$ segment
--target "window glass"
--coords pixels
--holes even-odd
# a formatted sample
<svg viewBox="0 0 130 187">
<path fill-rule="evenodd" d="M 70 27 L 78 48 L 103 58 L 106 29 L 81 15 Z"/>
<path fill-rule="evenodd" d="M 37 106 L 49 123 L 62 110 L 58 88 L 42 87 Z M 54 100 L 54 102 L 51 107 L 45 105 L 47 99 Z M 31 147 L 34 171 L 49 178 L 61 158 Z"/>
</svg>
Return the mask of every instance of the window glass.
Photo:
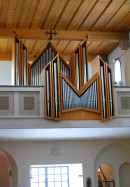
<svg viewBox="0 0 130 187">
<path fill-rule="evenodd" d="M 60 165 L 31 165 L 30 168 L 30 179 L 31 187 L 71 187 L 83 187 L 82 166 L 82 164 L 71 164 L 65 165 L 67 164 L 64 164 Z"/>
<path fill-rule="evenodd" d="M 120 83 L 121 81 L 121 64 L 119 60 L 117 60 L 119 59 L 115 60 L 115 81 L 116 83 Z"/>
</svg>

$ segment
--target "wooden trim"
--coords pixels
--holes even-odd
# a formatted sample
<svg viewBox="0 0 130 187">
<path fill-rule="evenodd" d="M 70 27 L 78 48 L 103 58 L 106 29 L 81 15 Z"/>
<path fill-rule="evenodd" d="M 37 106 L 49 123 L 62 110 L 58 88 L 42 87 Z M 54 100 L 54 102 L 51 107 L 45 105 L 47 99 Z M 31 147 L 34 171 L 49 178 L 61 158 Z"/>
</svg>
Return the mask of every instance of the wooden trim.
<svg viewBox="0 0 130 187">
<path fill-rule="evenodd" d="M 59 120 L 57 121 L 61 120 L 61 111 L 60 113 L 61 109 L 60 106 L 61 108 L 60 97 L 61 99 L 60 92 L 60 81 L 59 83 L 60 78 L 59 73 L 60 72 L 59 69 L 59 55 L 57 55 L 51 62 L 51 71 L 52 69 L 51 76 L 52 74 L 51 79 L 52 77 L 51 81 L 53 84 L 51 85 L 52 87 L 52 100 L 53 106 L 52 104 L 53 110 L 53 114 L 52 115 L 54 120 Z M 59 112 L 59 118 L 55 118 L 54 115 L 54 111 L 55 111 L 54 107 L 55 103 L 53 102 L 55 102 L 54 98 L 54 82 L 53 83 L 54 78 L 54 72 L 53 65 L 56 60 L 57 72 L 57 78 L 58 76 L 57 80 L 58 90 L 57 89 L 59 100 L 59 110 L 58 108 Z"/>
<path fill-rule="evenodd" d="M 100 113 L 100 110 L 90 109 L 79 107 L 75 108 L 74 108 L 63 110 L 62 109 L 62 113 L 70 112 L 75 111 L 85 111 L 89 112 Z"/>
<path fill-rule="evenodd" d="M 50 72 L 50 91 L 51 107 L 51 116 L 49 116 L 51 117 L 47 116 L 47 112 L 46 108 L 47 110 L 46 99 L 47 99 L 46 96 L 46 73 L 44 74 L 45 78 L 44 76 L 45 83 L 44 88 L 44 110 L 45 118 L 48 119 L 53 119 L 52 115 L 53 117 L 53 113 L 52 109 L 53 111 L 52 100 L 52 85 L 51 87 L 52 82 L 52 78 L 51 74 Z M 51 63 L 48 63 L 45 69 L 45 71 L 46 71 L 47 66 L 50 70 L 51 73 L 51 67 Z"/>
<path fill-rule="evenodd" d="M 76 110 L 78 111 L 70 111 L 66 113 L 62 113 L 62 118 L 60 119 L 65 120 L 101 120 L 101 114 L 99 113 L 89 112 L 91 111 Z"/>
</svg>

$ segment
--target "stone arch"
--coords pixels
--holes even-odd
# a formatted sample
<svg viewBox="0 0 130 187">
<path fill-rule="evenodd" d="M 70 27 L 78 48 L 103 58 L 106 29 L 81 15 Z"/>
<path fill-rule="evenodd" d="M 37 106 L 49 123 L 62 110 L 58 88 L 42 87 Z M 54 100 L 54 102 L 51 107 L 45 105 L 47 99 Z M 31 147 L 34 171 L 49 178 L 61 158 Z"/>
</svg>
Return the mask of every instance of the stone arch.
<svg viewBox="0 0 130 187">
<path fill-rule="evenodd" d="M 3 172 L 0 172 L 0 186 L 9 187 L 17 187 L 18 185 L 18 172 L 16 164 L 14 160 L 10 154 L 6 151 L 2 149 L 0 149 L 0 170 Z"/>
<path fill-rule="evenodd" d="M 114 177 L 115 182 L 116 186 L 119 186 L 119 169 L 120 165 L 124 163 L 125 162 L 130 162 L 130 149 L 129 149 L 125 146 L 121 144 L 113 144 L 109 145 L 105 147 L 100 151 L 96 157 L 94 165 L 94 170 L 95 180 L 96 186 L 98 186 L 97 183 L 98 185 L 97 175 L 97 171 L 100 165 L 104 163 L 108 163 L 109 164 L 113 167 Z"/>
</svg>

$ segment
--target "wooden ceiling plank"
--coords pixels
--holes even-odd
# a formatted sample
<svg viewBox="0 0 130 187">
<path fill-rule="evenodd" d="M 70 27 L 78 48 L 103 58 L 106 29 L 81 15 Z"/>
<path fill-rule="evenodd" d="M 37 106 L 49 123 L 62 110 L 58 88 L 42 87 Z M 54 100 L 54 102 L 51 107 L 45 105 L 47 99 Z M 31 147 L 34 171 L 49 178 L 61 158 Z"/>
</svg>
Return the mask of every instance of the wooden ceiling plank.
<svg viewBox="0 0 130 187">
<path fill-rule="evenodd" d="M 39 22 L 43 12 L 45 10 L 46 6 L 47 0 L 44 0 L 44 2 L 43 4 L 43 0 L 39 0 L 38 3 L 38 5 L 33 18 L 32 23 L 30 28 L 34 28 L 33 29 L 37 28 Z"/>
<path fill-rule="evenodd" d="M 93 42 L 88 46 L 87 51 L 89 54 L 94 54 L 94 53 L 98 47 L 102 44 L 102 41 L 95 41 Z"/>
<path fill-rule="evenodd" d="M 26 28 L 30 28 L 33 20 L 33 18 L 35 14 L 38 4 L 38 0 L 32 0 L 31 6 L 29 11 L 28 18 L 26 20 L 25 26 Z"/>
<path fill-rule="evenodd" d="M 99 16 L 98 18 L 97 16 L 97 18 L 90 28 L 89 30 L 91 31 L 93 27 L 94 27 L 98 20 L 100 20 L 100 19 L 104 14 L 104 13 L 113 1 L 114 0 L 110 0 L 110 1 L 104 9 Z"/>
<path fill-rule="evenodd" d="M 66 51 L 67 48 L 71 42 L 70 40 L 69 42 L 66 46 L 62 52 L 63 55 L 65 50 Z M 66 52 L 66 54 L 67 54 L 67 53 Z"/>
<path fill-rule="evenodd" d="M 69 25 L 70 25 L 74 18 L 77 13 L 77 12 L 80 8 L 82 6 L 83 0 L 82 0 L 80 4 L 79 4 L 75 10 L 75 11 L 72 17 L 67 25 L 65 29 L 68 29 Z"/>
<path fill-rule="evenodd" d="M 4 28 L 6 24 L 7 14 L 9 7 L 10 0 L 5 0 L 7 1 L 3 0 L 2 4 L 1 15 L 0 13 L 0 18 L 3 24 L 2 26 L 1 24 L 1 29 L 3 27 Z"/>
<path fill-rule="evenodd" d="M 100 46 L 97 48 L 95 52 L 97 53 L 95 54 L 100 54 L 98 55 L 103 54 L 105 53 L 105 49 L 112 43 L 110 42 L 105 42 L 107 41 L 103 42 L 102 42 Z"/>
<path fill-rule="evenodd" d="M 42 40 L 41 45 L 39 48 L 39 53 L 41 53 L 47 44 L 48 42 L 48 40 Z"/>
<path fill-rule="evenodd" d="M 97 31 L 101 31 L 108 22 L 110 21 L 114 14 L 124 2 L 124 0 L 119 0 L 121 1 L 117 0 L 113 0 L 115 1 L 112 1 L 108 7 L 107 7 L 105 11 L 101 16 L 100 18 L 95 24 L 91 30 L 94 31 L 99 30 Z"/>
<path fill-rule="evenodd" d="M 6 28 L 11 28 L 13 24 L 14 14 L 15 16 L 15 11 L 17 4 L 17 0 L 11 0 L 9 6 L 9 10 L 8 10 L 6 24 Z"/>
<path fill-rule="evenodd" d="M 58 23 L 60 18 L 62 17 L 63 13 L 65 10 L 67 6 L 68 2 L 68 0 L 67 0 L 64 6 L 64 7 L 61 12 L 58 19 L 57 20 L 54 26 L 54 30 L 55 29 Z"/>
<path fill-rule="evenodd" d="M 118 45 L 118 43 L 116 43 L 112 42 L 108 47 L 108 49 L 107 47 L 104 53 L 105 55 L 109 55 Z"/>
<path fill-rule="evenodd" d="M 128 28 L 130 24 L 129 20 L 130 22 L 130 12 L 121 20 L 120 24 L 117 25 L 116 28 L 117 31 L 126 31 L 127 30 L 127 26 Z M 129 32 L 129 29 L 128 30 Z"/>
<path fill-rule="evenodd" d="M 46 2 L 46 4 L 45 8 L 42 13 L 38 24 L 38 28 L 43 29 L 44 27 L 44 25 L 48 16 L 52 6 L 53 6 L 54 0 L 50 0 Z"/>
<path fill-rule="evenodd" d="M 26 22 L 26 21 L 28 18 L 29 13 L 30 11 L 32 0 L 26 0 L 23 7 L 23 11 L 22 11 L 18 26 L 18 28 L 25 28 Z"/>
<path fill-rule="evenodd" d="M 8 39 L 1 39 L 1 53 L 6 53 L 6 51 Z"/>
<path fill-rule="evenodd" d="M 62 53 L 66 47 L 69 43 L 71 41 L 63 41 L 61 40 L 56 47 L 56 50 L 60 53 Z"/>
<path fill-rule="evenodd" d="M 22 0 L 17 0 L 17 5 L 15 10 L 15 14 L 13 15 L 15 15 L 13 21 L 12 27 L 17 28 L 18 28 L 19 23 L 20 19 L 24 6 L 24 0 L 20 1 Z"/>
<path fill-rule="evenodd" d="M 34 47 L 32 51 L 32 53 L 37 54 L 35 53 L 39 53 L 39 49 L 41 46 L 43 41 L 41 40 L 37 40 Z"/>
<path fill-rule="evenodd" d="M 90 44 L 91 46 L 92 41 L 87 41 L 87 46 L 88 48 Z"/>
<path fill-rule="evenodd" d="M 1 14 L 2 8 L 2 4 L 3 0 L 0 0 L 0 16 Z"/>
<path fill-rule="evenodd" d="M 67 0 L 62 1 L 62 3 L 59 3 L 59 0 L 55 0 L 53 4 L 53 6 L 52 6 L 47 18 L 43 28 L 46 29 L 54 29 L 54 28 L 56 24 L 59 19 L 59 18 L 62 13 L 62 12 L 66 6 Z"/>
<path fill-rule="evenodd" d="M 13 39 L 8 39 L 7 48 L 6 49 L 6 53 L 10 53 L 11 52 L 12 54 L 13 43 Z"/>
<path fill-rule="evenodd" d="M 99 0 L 99 2 L 98 0 L 96 4 L 88 16 L 86 20 L 85 20 L 80 28 L 80 30 L 86 30 L 84 29 L 89 30 L 90 30 L 90 29 L 97 19 L 99 17 L 100 17 L 101 14 L 107 6 L 109 4 L 110 0 L 103 0 L 105 1 Z"/>
<path fill-rule="evenodd" d="M 72 1 L 68 1 L 67 6 L 66 6 L 64 11 L 60 19 L 59 20 L 57 25 L 56 25 L 55 29 L 65 29 L 70 21 L 73 17 L 73 16 L 75 13 L 81 2 L 81 0 L 75 0 L 77 1 L 74 0 L 70 0 Z"/>
<path fill-rule="evenodd" d="M 29 48 L 30 53 L 33 53 L 33 50 L 36 44 L 37 44 L 37 40 L 32 40 L 30 45 Z"/>
<path fill-rule="evenodd" d="M 130 4 L 126 4 L 126 0 L 122 5 L 118 10 L 119 11 L 116 11 L 114 15 L 110 21 L 106 24 L 103 30 L 104 31 L 112 31 L 116 30 L 116 26 L 119 24 L 122 19 L 122 18 L 126 16 L 130 10 Z"/>
<path fill-rule="evenodd" d="M 54 47 L 56 47 L 58 45 L 59 41 L 60 40 L 52 40 L 51 42 Z"/>
<path fill-rule="evenodd" d="M 79 44 L 81 42 L 77 41 L 71 41 L 67 47 L 62 53 L 66 54 L 71 53 L 74 51 Z"/>
<path fill-rule="evenodd" d="M 87 1 L 83 1 L 80 6 L 76 13 L 67 29 L 71 30 L 75 30 L 73 29 L 77 30 L 80 26 L 84 20 L 85 20 L 89 13 L 95 5 L 96 1 L 97 0 L 85 0 Z"/>
</svg>

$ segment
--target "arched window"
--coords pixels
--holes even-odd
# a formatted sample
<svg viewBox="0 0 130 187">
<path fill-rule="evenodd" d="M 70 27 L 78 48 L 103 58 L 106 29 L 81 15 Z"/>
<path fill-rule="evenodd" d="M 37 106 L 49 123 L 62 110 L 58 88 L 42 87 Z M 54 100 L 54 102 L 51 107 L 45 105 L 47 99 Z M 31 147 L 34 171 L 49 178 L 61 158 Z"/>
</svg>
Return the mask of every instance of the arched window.
<svg viewBox="0 0 130 187">
<path fill-rule="evenodd" d="M 119 59 L 115 60 L 115 81 L 116 83 L 120 83 L 121 81 L 121 64 L 119 60 L 117 60 Z"/>
</svg>

